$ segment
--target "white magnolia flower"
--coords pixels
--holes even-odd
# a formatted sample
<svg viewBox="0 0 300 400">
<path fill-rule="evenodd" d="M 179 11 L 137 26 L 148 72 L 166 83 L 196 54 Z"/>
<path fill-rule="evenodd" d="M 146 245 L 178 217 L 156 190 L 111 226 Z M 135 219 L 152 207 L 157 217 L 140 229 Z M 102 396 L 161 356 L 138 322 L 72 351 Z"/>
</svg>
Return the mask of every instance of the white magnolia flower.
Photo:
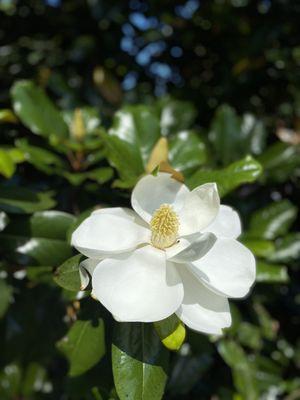
<svg viewBox="0 0 300 400">
<path fill-rule="evenodd" d="M 89 258 L 81 264 L 80 271 L 83 289 L 89 284 L 89 273 L 92 277 L 92 293 L 113 315 L 118 321 L 132 321 L 149 322 L 162 320 L 174 313 L 190 328 L 210 334 L 222 334 L 222 328 L 231 326 L 231 319 L 228 298 L 241 298 L 247 294 L 255 279 L 255 260 L 251 252 L 235 239 L 241 234 L 241 224 L 238 214 L 230 207 L 220 204 L 216 184 L 210 183 L 202 185 L 191 191 L 183 184 L 175 180 L 168 173 L 160 173 L 156 176 L 147 175 L 138 182 L 132 193 L 131 202 L 133 210 L 125 208 L 108 208 L 95 211 L 77 228 L 72 237 L 72 245 Z"/>
</svg>

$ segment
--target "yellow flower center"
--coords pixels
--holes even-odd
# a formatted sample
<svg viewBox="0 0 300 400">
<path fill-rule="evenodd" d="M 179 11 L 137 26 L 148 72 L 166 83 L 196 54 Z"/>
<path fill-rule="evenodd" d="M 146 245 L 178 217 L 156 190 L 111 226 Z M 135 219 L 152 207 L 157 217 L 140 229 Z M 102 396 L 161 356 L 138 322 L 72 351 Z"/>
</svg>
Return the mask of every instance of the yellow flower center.
<svg viewBox="0 0 300 400">
<path fill-rule="evenodd" d="M 169 204 L 162 204 L 154 213 L 150 222 L 150 226 L 152 234 L 151 237 L 152 246 L 162 249 L 172 246 L 176 242 L 178 235 L 179 224 L 179 220 L 177 215 Z"/>
</svg>

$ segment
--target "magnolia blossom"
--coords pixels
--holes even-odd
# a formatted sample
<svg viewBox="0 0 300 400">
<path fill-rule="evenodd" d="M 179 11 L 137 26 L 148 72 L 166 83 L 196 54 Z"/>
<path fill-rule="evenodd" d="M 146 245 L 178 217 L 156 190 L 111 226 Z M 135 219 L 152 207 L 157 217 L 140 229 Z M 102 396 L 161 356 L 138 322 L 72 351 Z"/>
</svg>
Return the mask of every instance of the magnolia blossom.
<svg viewBox="0 0 300 400">
<path fill-rule="evenodd" d="M 231 326 L 231 319 L 228 298 L 242 298 L 248 293 L 255 279 L 255 259 L 251 252 L 235 239 L 241 234 L 241 225 L 238 213 L 228 206 L 221 205 L 216 184 L 208 183 L 200 186 L 191 191 L 167 173 L 160 173 L 156 176 L 147 175 L 138 182 L 132 193 L 131 202 L 133 210 L 126 208 L 108 208 L 97 210 L 81 223 L 72 236 L 72 244 L 80 252 L 88 257 L 80 266 L 82 289 L 86 288 L 91 275 L 92 295 L 102 303 L 118 321 L 131 321 L 150 322 L 162 320 L 174 313 L 191 329 L 210 334 L 222 334 L 222 329 Z"/>
</svg>

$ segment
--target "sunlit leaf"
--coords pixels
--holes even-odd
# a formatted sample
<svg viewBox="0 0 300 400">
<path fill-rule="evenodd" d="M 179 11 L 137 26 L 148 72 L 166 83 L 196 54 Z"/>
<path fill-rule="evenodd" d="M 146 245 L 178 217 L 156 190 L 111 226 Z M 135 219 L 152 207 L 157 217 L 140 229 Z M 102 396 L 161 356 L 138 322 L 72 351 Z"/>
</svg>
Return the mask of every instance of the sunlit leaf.
<svg viewBox="0 0 300 400">
<path fill-rule="evenodd" d="M 288 274 L 287 269 L 285 266 L 274 264 L 270 264 L 262 261 L 258 261 L 257 263 L 256 280 L 257 282 L 274 283 L 285 283 L 289 281 L 289 277 Z"/>
<path fill-rule="evenodd" d="M 185 340 L 186 332 L 184 325 L 174 313 L 173 315 L 164 320 L 155 322 L 154 326 L 163 344 L 170 350 L 179 350 Z"/>
<path fill-rule="evenodd" d="M 235 162 L 231 164 L 227 167 L 223 169 L 215 170 L 209 170 L 201 169 L 187 179 L 187 183 L 190 188 L 194 188 L 205 183 L 212 182 L 217 182 L 219 192 L 221 196 L 224 196 L 232 191 L 236 188 L 243 184 L 255 182 L 262 172 L 262 168 L 260 164 L 254 159 L 250 156 L 248 156 L 243 159 Z"/>
</svg>

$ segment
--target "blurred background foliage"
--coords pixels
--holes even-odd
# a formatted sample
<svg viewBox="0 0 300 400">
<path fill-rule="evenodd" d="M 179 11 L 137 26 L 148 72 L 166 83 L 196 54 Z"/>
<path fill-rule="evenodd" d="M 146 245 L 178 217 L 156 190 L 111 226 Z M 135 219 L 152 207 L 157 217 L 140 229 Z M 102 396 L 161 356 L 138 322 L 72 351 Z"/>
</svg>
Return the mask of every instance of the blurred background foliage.
<svg viewBox="0 0 300 400">
<path fill-rule="evenodd" d="M 0 176 L 0 239 L 1 247 L 0 280 L 0 400 L 47 399 L 128 399 L 136 400 L 175 399 L 294 400 L 300 398 L 300 299 L 299 270 L 300 248 L 299 216 L 300 134 L 300 89 L 299 2 L 284 0 L 143 1 L 57 0 L 0 0 Z M 176 320 L 155 328 L 150 324 L 143 328 L 146 342 L 141 344 L 140 324 L 116 324 L 102 306 L 89 296 L 90 291 L 80 291 L 78 267 L 81 257 L 76 256 L 69 243 L 71 232 L 95 207 L 129 205 L 130 189 L 149 166 L 149 162 L 162 135 L 168 139 L 170 165 L 182 173 L 190 189 L 208 181 L 216 181 L 223 201 L 239 210 L 244 228 L 242 240 L 257 256 L 257 282 L 248 300 L 230 304 L 234 319 L 232 327 L 219 339 L 188 331 L 185 342 L 178 351 L 167 352 L 169 333 L 181 334 Z M 144 367 L 148 371 L 152 385 L 139 378 Z"/>
</svg>

